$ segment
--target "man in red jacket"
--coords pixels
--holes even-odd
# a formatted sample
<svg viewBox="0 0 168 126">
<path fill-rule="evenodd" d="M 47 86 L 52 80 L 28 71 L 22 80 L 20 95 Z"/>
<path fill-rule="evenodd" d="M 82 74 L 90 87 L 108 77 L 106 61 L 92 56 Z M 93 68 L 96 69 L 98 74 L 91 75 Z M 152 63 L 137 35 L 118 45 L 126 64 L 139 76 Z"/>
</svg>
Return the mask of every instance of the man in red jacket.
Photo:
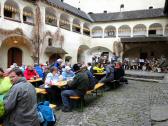
<svg viewBox="0 0 168 126">
<path fill-rule="evenodd" d="M 37 72 L 32 68 L 34 67 L 30 65 L 28 66 L 27 66 L 26 70 L 24 72 L 24 77 L 28 80 L 34 79 L 35 78 L 39 78 L 39 76 Z"/>
</svg>

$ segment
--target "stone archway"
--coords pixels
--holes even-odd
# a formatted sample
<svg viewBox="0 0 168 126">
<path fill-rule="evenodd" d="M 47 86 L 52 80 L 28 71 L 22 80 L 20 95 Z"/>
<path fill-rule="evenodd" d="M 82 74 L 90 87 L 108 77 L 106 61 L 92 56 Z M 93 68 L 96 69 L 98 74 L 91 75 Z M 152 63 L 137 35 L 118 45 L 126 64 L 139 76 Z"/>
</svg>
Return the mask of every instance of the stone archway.
<svg viewBox="0 0 168 126">
<path fill-rule="evenodd" d="M 84 62 L 86 61 L 87 55 L 86 57 L 87 50 L 90 48 L 86 45 L 80 45 L 78 49 L 77 58 L 77 62 L 85 63 Z"/>
<path fill-rule="evenodd" d="M 25 37 L 22 35 L 12 35 L 5 37 L 2 41 L 2 43 L 0 47 L 0 57 L 2 57 L 0 62 L 0 66 L 4 67 L 2 68 L 6 68 L 8 67 L 15 62 L 16 63 L 18 63 L 18 65 L 23 65 L 21 64 L 28 65 L 32 64 L 34 63 L 32 58 L 34 49 L 32 45 L 30 40 L 29 40 Z"/>
</svg>

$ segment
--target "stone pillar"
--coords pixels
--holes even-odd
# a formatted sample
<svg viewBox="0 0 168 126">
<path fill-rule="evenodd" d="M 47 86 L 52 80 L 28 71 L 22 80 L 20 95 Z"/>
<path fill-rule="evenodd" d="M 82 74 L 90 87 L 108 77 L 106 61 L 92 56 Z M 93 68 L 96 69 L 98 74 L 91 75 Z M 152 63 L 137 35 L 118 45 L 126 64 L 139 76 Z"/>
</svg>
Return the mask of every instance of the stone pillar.
<svg viewBox="0 0 168 126">
<path fill-rule="evenodd" d="M 83 36 L 83 28 L 84 24 L 85 23 L 81 22 L 80 27 L 80 32 Z"/>
<path fill-rule="evenodd" d="M 131 27 L 131 37 L 133 37 L 133 27 Z"/>
<path fill-rule="evenodd" d="M 20 7 L 20 20 L 22 24 L 23 22 L 23 7 Z"/>
<path fill-rule="evenodd" d="M 60 18 L 61 14 L 59 12 L 57 15 L 57 27 L 60 27 Z"/>
<path fill-rule="evenodd" d="M 146 37 L 149 37 L 149 32 L 148 34 L 149 30 L 149 26 L 147 26 L 146 29 Z"/>
<path fill-rule="evenodd" d="M 70 23 L 70 31 L 74 31 L 72 30 L 73 26 L 73 18 L 71 18 L 69 19 Z"/>
<path fill-rule="evenodd" d="M 4 18 L 4 2 L 2 0 L 1 5 L 1 17 Z"/>
</svg>

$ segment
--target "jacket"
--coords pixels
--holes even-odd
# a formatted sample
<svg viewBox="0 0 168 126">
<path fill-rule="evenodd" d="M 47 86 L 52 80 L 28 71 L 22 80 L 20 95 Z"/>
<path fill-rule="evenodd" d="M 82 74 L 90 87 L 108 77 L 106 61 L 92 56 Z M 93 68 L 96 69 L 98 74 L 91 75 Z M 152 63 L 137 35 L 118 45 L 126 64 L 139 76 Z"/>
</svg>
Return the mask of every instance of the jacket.
<svg viewBox="0 0 168 126">
<path fill-rule="evenodd" d="M 5 110 L 6 114 L 4 121 L 4 126 L 38 126 L 40 125 L 38 120 L 37 111 L 37 104 L 36 93 L 35 89 L 31 84 L 27 82 L 25 78 L 21 78 L 13 85 L 11 89 L 7 95 L 4 99 Z"/>
<path fill-rule="evenodd" d="M 67 84 L 73 89 L 78 89 L 80 91 L 82 91 L 80 92 L 84 95 L 86 92 L 89 86 L 89 80 L 87 74 L 81 71 L 77 73 L 76 73 L 72 81 L 69 83 Z"/>
<path fill-rule="evenodd" d="M 24 77 L 28 80 L 29 80 L 35 76 L 39 76 L 37 72 L 34 70 L 29 70 L 27 67 L 26 70 L 24 72 Z"/>
<path fill-rule="evenodd" d="M 5 77 L 5 78 L 0 79 L 0 116 L 1 118 L 4 114 L 4 112 L 5 112 L 3 99 L 6 94 L 10 89 L 12 85 L 10 80 L 9 77 Z"/>
</svg>

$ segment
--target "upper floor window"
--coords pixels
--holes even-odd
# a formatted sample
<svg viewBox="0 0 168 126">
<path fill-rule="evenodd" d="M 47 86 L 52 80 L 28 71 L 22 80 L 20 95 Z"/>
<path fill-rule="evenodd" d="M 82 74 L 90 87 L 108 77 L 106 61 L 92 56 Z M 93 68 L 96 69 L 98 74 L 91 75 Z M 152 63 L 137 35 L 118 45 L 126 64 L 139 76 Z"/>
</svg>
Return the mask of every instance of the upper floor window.
<svg viewBox="0 0 168 126">
<path fill-rule="evenodd" d="M 149 32 L 148 30 L 149 36 L 163 36 L 163 28 L 161 24 L 159 23 L 154 23 L 155 24 L 151 24 L 149 27 Z"/>
<path fill-rule="evenodd" d="M 133 31 L 133 36 L 146 36 L 147 34 L 147 30 L 145 25 L 141 24 L 136 24 L 138 25 L 134 26 Z"/>
<path fill-rule="evenodd" d="M 101 27 L 97 26 L 93 28 L 92 31 L 92 37 L 95 38 L 102 38 L 103 34 L 103 31 Z"/>
<path fill-rule="evenodd" d="M 52 8 L 46 8 L 45 11 L 46 16 L 45 17 L 45 23 L 49 25 L 57 26 L 57 20 L 55 12 L 56 11 Z"/>
<path fill-rule="evenodd" d="M 119 27 L 118 32 L 118 36 L 121 37 L 130 37 L 131 35 L 131 28 L 127 25 L 123 25 Z"/>
<path fill-rule="evenodd" d="M 113 26 L 109 26 L 105 28 L 105 37 L 116 37 L 116 28 Z"/>
<path fill-rule="evenodd" d="M 48 41 L 48 46 L 52 46 L 52 38 L 49 38 Z"/>
<path fill-rule="evenodd" d="M 26 23 L 34 23 L 34 17 L 32 9 L 29 7 L 25 7 L 23 10 L 23 21 Z"/>
<path fill-rule="evenodd" d="M 4 5 L 4 17 L 9 18 L 11 18 L 15 20 L 20 20 L 20 11 L 17 3 L 14 1 L 7 0 Z"/>
</svg>

